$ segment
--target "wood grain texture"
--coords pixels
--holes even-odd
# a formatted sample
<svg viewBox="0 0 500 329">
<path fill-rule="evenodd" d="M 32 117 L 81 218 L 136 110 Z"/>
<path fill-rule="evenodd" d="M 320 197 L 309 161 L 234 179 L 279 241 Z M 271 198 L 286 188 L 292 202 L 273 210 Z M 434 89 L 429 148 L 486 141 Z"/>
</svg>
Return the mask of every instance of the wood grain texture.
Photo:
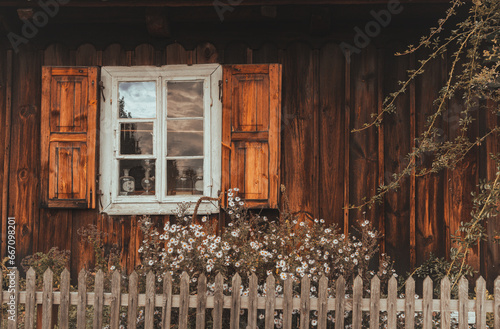
<svg viewBox="0 0 500 329">
<path fill-rule="evenodd" d="M 145 316 L 145 329 L 154 329 L 154 322 L 155 300 L 155 290 L 156 292 L 155 285 L 156 279 L 154 274 L 151 270 L 146 277 L 146 305 L 144 310 Z"/>
<path fill-rule="evenodd" d="M 241 278 L 237 272 L 233 277 L 231 287 L 232 287 L 231 296 L 231 302 L 230 325 L 230 329 L 235 329 L 239 328 L 240 320 L 241 297 L 240 290 Z"/>
<path fill-rule="evenodd" d="M 53 273 L 50 268 L 45 271 L 43 278 L 43 295 L 42 308 L 43 312 L 42 319 L 42 329 L 52 329 L 54 319 L 52 318 L 53 298 Z"/>
<path fill-rule="evenodd" d="M 406 282 L 405 287 L 405 329 L 414 329 L 415 315 L 415 282 L 413 278 L 409 277 Z"/>
<path fill-rule="evenodd" d="M 201 329 L 205 328 L 206 309 L 207 293 L 207 281 L 206 277 L 203 273 L 198 279 L 197 297 L 196 318 L 196 328 Z"/>
<path fill-rule="evenodd" d="M 95 292 L 94 296 L 93 319 L 93 329 L 98 329 L 102 328 L 103 322 L 103 310 L 104 302 L 103 304 L 104 295 L 103 297 L 104 291 L 104 274 L 101 269 L 96 273 L 95 278 L 94 290 Z"/>
<path fill-rule="evenodd" d="M 408 219 L 410 215 L 410 191 L 411 185 L 410 178 L 405 178 L 398 191 L 388 193 L 385 197 L 384 211 L 385 217 L 385 245 L 387 253 L 398 260 L 394 265 L 398 274 L 407 269 L 411 268 L 410 259 L 410 231 L 411 223 Z M 384 116 L 384 169 L 384 180 L 386 185 L 393 180 L 392 173 L 402 171 L 408 164 L 406 156 L 411 150 L 411 142 L 414 137 L 411 136 L 410 121 L 411 111 L 407 110 L 410 106 L 411 93 L 405 93 L 399 97 L 395 104 L 398 110 L 396 113 Z M 386 51 L 384 58 L 384 95 L 394 92 L 399 87 L 397 82 L 405 79 L 410 63 L 409 58 L 392 56 L 393 51 Z"/>
<path fill-rule="evenodd" d="M 172 279 L 171 274 L 167 272 L 163 277 L 163 294 L 162 317 L 162 328 L 169 328 L 171 324 L 171 319 L 172 297 Z"/>
<path fill-rule="evenodd" d="M 451 292 L 450 281 L 448 277 L 444 277 L 441 281 L 440 285 L 441 285 L 440 305 L 441 309 L 441 328 L 446 328 L 450 327 L 451 322 L 450 305 L 450 296 Z"/>
<path fill-rule="evenodd" d="M 274 329 L 274 316 L 276 299 L 275 294 L 275 279 L 272 274 L 267 277 L 266 282 L 266 286 L 267 292 L 265 298 L 265 329 Z"/>
<path fill-rule="evenodd" d="M 376 129 L 369 129 L 359 132 L 351 133 L 350 139 L 349 162 L 349 170 L 350 174 L 349 181 L 349 203 L 355 205 L 359 205 L 363 203 L 363 198 L 372 196 L 376 193 L 376 189 L 378 185 L 378 141 Z M 377 113 L 378 104 L 377 97 L 377 51 L 372 47 L 367 47 L 365 51 L 358 55 L 351 55 L 351 128 L 359 128 L 366 122 L 370 122 L 370 113 Z M 370 209 L 358 210 L 350 210 L 350 218 L 357 220 L 364 218 L 368 219 L 374 227 L 378 227 L 378 217 L 376 212 L 377 206 Z M 362 213 L 366 211 L 366 215 Z"/>
<path fill-rule="evenodd" d="M 179 314 L 179 329 L 188 329 L 189 304 L 189 283 L 190 279 L 188 274 L 184 271 L 181 276 L 180 287 L 180 291 Z"/>
<path fill-rule="evenodd" d="M 129 277 L 128 294 L 128 304 L 127 321 L 128 319 L 127 326 L 129 328 L 136 328 L 137 324 L 138 297 L 138 277 L 137 272 L 133 271 Z"/>
<path fill-rule="evenodd" d="M 370 329 L 375 329 L 379 327 L 380 315 L 380 306 L 379 302 L 380 298 L 380 279 L 376 276 L 372 278 L 370 285 L 370 324 L 369 322 Z M 388 324 L 391 319 L 388 315 Z"/>
<path fill-rule="evenodd" d="M 343 193 L 331 193 L 331 191 L 343 191 L 344 183 L 345 159 L 343 155 L 345 151 L 345 110 L 345 87 L 343 83 L 345 74 L 344 55 L 336 44 L 328 44 L 321 49 L 319 53 L 319 132 L 319 178 L 319 207 L 317 215 L 330 224 L 336 224 L 340 227 L 344 226 L 343 212 L 344 202 Z"/>
<path fill-rule="evenodd" d="M 303 220 L 306 214 L 315 214 L 314 203 L 318 198 L 317 193 L 318 187 L 314 185 L 316 175 L 314 171 L 317 159 L 314 153 L 314 145 L 317 125 L 314 121 L 314 114 L 313 91 L 311 87 L 314 83 L 314 72 L 313 51 L 303 43 L 293 43 L 283 55 L 283 106 L 282 115 L 284 127 L 282 131 L 282 155 L 281 159 L 282 181 L 287 190 L 292 213 L 297 213 Z"/>
<path fill-rule="evenodd" d="M 86 314 L 87 294 L 87 290 L 86 281 L 87 273 L 83 268 L 79 273 L 78 278 L 78 295 L 77 318 L 77 329 L 86 329 Z"/>
<path fill-rule="evenodd" d="M 416 263 L 421 264 L 432 252 L 439 256 L 443 256 L 445 249 L 445 234 L 443 198 L 444 192 L 444 176 L 434 174 L 416 178 L 416 187 L 415 191 L 416 199 L 416 254 L 417 256 Z M 417 134 L 420 134 L 426 130 L 427 116 L 435 110 L 433 102 L 442 86 L 443 78 L 441 69 L 446 63 L 444 59 L 438 59 L 432 63 L 420 77 L 416 79 L 416 126 Z M 427 166 L 429 165 L 432 159 L 428 154 L 421 158 L 417 164 Z M 436 128 L 442 129 L 442 122 L 438 120 Z"/>
<path fill-rule="evenodd" d="M 68 269 L 64 269 L 61 275 L 61 284 L 60 288 L 61 294 L 61 300 L 59 308 L 59 328 L 64 329 L 69 329 L 69 322 L 70 300 L 70 273 Z"/>
<path fill-rule="evenodd" d="M 34 329 L 36 309 L 35 298 L 35 293 L 36 285 L 35 287 L 36 274 L 33 268 L 31 266 L 26 275 L 26 289 L 27 295 L 25 309 L 25 329 Z"/>
<path fill-rule="evenodd" d="M 120 325 L 120 317 L 121 295 L 121 274 L 119 271 L 115 271 L 112 275 L 111 283 L 111 287 L 112 301 L 110 309 L 110 329 L 118 329 Z"/>
</svg>

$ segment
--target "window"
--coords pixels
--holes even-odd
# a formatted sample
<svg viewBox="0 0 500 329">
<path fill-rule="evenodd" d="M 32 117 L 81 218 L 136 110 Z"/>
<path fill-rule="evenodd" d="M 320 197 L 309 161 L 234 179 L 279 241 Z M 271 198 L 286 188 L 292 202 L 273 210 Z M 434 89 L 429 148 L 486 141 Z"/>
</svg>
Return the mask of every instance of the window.
<svg viewBox="0 0 500 329">
<path fill-rule="evenodd" d="M 222 67 L 217 64 L 157 66 L 142 66 L 130 67 L 42 67 L 41 124 L 41 206 L 51 208 L 94 209 L 113 215 L 154 214 L 171 214 L 180 201 L 198 201 L 201 196 L 218 197 L 219 192 L 238 186 L 240 196 L 250 208 L 278 208 L 280 178 L 281 66 L 276 64 L 228 65 Z M 198 209 L 199 214 L 219 212 L 217 203 L 203 202 Z M 100 103 L 100 116 L 97 110 Z"/>
<path fill-rule="evenodd" d="M 109 214 L 171 214 L 177 207 L 177 203 L 184 201 L 196 202 L 202 196 L 217 197 L 220 189 L 221 161 L 221 136 L 222 106 L 219 97 L 219 82 L 222 78 L 222 69 L 220 65 L 209 64 L 192 66 L 180 65 L 160 67 L 103 67 L 101 73 L 104 89 L 103 95 L 105 99 L 101 99 L 100 136 L 100 188 L 102 192 L 102 211 Z M 218 212 L 217 203 L 205 202 L 200 205 L 199 213 L 207 213 Z"/>
</svg>

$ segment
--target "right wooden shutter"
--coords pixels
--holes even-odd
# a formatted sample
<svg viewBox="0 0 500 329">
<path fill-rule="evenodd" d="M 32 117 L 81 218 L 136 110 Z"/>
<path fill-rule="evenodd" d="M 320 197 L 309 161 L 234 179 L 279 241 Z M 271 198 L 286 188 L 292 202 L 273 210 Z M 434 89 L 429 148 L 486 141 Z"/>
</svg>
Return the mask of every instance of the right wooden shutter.
<svg viewBox="0 0 500 329">
<path fill-rule="evenodd" d="M 223 191 L 231 188 L 238 187 L 240 196 L 246 201 L 248 208 L 278 208 L 280 173 L 280 133 L 281 111 L 281 66 L 277 64 L 254 65 L 230 65 L 224 67 L 223 109 L 222 152 L 222 185 Z"/>
</svg>

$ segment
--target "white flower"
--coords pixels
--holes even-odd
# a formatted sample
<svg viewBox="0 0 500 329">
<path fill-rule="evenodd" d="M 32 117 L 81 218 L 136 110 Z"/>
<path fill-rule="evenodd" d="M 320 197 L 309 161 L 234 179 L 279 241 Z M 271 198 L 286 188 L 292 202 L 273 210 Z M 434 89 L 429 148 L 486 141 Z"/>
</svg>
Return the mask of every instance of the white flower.
<svg viewBox="0 0 500 329">
<path fill-rule="evenodd" d="M 287 276 L 287 274 L 283 272 L 280 274 L 280 276 L 282 280 L 286 280 Z"/>
<path fill-rule="evenodd" d="M 150 260 L 148 264 L 151 266 L 155 263 L 154 262 L 153 260 Z"/>
</svg>

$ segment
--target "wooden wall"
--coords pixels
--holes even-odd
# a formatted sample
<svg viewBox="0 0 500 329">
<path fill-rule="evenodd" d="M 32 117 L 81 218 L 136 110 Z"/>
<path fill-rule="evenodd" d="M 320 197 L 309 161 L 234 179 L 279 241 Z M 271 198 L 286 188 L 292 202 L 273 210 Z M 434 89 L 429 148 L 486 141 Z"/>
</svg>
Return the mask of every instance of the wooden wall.
<svg viewBox="0 0 500 329">
<path fill-rule="evenodd" d="M 41 50 L 25 48 L 17 54 L 4 50 L 0 52 L 0 146 L 0 163 L 5 164 L 7 176 L 0 171 L 0 184 L 8 180 L 1 207 L 17 221 L 17 256 L 19 260 L 37 251 L 46 251 L 54 246 L 72 251 L 71 268 L 73 274 L 92 263 L 92 251 L 80 242 L 77 230 L 89 224 L 94 224 L 109 235 L 106 240 L 108 247 L 115 242 L 120 247 L 122 264 L 130 271 L 138 263 L 137 252 L 140 236 L 136 217 L 122 216 L 110 217 L 101 215 L 96 211 L 39 209 L 40 114 L 41 65 L 149 65 L 215 63 L 279 63 L 283 64 L 282 127 L 282 183 L 286 185 L 293 211 L 302 211 L 336 224 L 347 231 L 356 220 L 366 217 L 386 234 L 381 247 L 396 260 L 398 271 L 403 272 L 420 263 L 432 252 L 440 256 L 446 255 L 450 245 L 449 234 L 454 232 L 460 221 L 469 219 L 470 208 L 470 191 L 474 190 L 479 178 L 494 175 L 494 169 L 485 154 L 499 151 L 498 136 L 492 136 L 481 150 L 472 152 L 454 173 L 406 178 L 398 193 L 389 193 L 382 204 L 363 213 L 342 209 L 347 205 L 360 203 L 363 197 L 373 195 L 380 183 L 391 178 L 390 174 L 403 168 L 406 163 L 405 156 L 414 146 L 414 139 L 425 127 L 425 115 L 433 109 L 432 103 L 445 76 L 447 59 L 440 59 L 397 101 L 398 113 L 387 117 L 387 125 L 353 134 L 349 131 L 369 120 L 370 114 L 381 110 L 383 97 L 398 87 L 397 80 L 404 79 L 406 70 L 415 66 L 416 59 L 412 57 L 393 58 L 393 49 L 369 47 L 347 61 L 337 43 L 327 43 L 317 49 L 297 41 L 279 49 L 271 43 L 265 43 L 255 50 L 243 43 L 236 42 L 217 48 L 209 43 L 201 43 L 195 48 L 186 50 L 182 45 L 175 43 L 160 49 L 143 43 L 132 49 L 124 49 L 120 44 L 112 44 L 100 50 L 88 43 L 71 50 L 61 44 L 52 44 Z M 498 247 L 485 245 L 471 257 L 472 263 L 490 280 L 497 275 L 500 252 Z M 12 68 L 12 113 L 10 151 L 6 149 L 4 136 L 9 135 L 7 121 L 9 68 Z M 454 112 L 441 123 L 445 138 L 452 138 L 456 132 L 455 112 L 461 108 L 459 103 L 453 105 Z M 478 117 L 474 129 L 484 130 L 495 118 Z M 155 217 L 159 223 L 169 218 Z M 1 233 L 5 245 L 5 232 Z M 488 230 L 495 230 L 492 223 Z"/>
</svg>

